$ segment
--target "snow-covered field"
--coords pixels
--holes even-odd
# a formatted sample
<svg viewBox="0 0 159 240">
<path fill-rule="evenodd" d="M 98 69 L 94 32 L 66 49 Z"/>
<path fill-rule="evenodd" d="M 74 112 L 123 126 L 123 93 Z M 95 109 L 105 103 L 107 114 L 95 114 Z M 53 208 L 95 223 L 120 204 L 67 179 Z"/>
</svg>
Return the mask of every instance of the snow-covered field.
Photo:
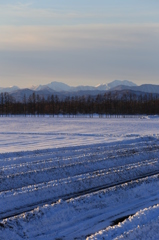
<svg viewBox="0 0 159 240">
<path fill-rule="evenodd" d="M 0 240 L 12 239 L 16 240 L 21 239 L 56 240 L 63 239 L 159 239 L 159 233 L 159 144 L 159 117 L 125 118 L 96 118 L 83 117 L 73 118 L 53 117 L 0 117 Z"/>
</svg>

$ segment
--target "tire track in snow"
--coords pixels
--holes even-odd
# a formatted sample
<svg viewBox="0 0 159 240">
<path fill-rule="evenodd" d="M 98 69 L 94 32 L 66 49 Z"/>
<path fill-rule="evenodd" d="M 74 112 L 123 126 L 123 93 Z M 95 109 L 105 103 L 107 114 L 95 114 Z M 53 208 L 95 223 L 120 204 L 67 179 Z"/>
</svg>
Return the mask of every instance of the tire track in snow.
<svg viewBox="0 0 159 240">
<path fill-rule="evenodd" d="M 26 157 L 24 153 L 18 157 L 10 158 L 4 160 L 5 164 L 7 162 L 11 164 L 6 166 L 2 166 L 0 180 L 0 200 L 4 205 L 5 212 L 8 213 L 13 210 L 5 208 L 5 202 L 8 207 L 11 203 L 13 207 L 18 212 L 19 207 L 23 209 L 29 206 L 33 208 L 39 204 L 49 203 L 49 199 L 56 201 L 60 198 L 74 197 L 83 194 L 89 193 L 114 186 L 151 175 L 159 173 L 159 161 L 158 163 L 159 148 L 156 141 L 151 141 L 145 142 L 142 141 L 134 144 L 119 144 L 116 149 L 116 145 L 111 145 L 107 146 L 106 144 L 101 146 L 97 145 L 90 147 L 80 147 L 80 149 L 74 148 L 63 149 L 63 152 L 56 150 L 51 151 L 45 155 L 45 151 L 40 151 L 41 155 L 30 152 L 29 158 Z M 13 172 L 19 165 L 20 172 L 7 175 L 7 171 Z M 19 203 L 15 204 L 17 199 L 24 205 L 19 206 Z M 29 163 L 33 170 L 27 170 Z M 19 162 L 19 164 L 12 165 L 12 162 Z M 3 219 L 4 216 L 1 211 L 0 215 Z M 21 172 L 22 168 L 25 172 Z M 1 159 L 1 165 L 3 162 Z"/>
<path fill-rule="evenodd" d="M 25 206 L 21 207 L 16 207 L 16 208 L 12 210 L 8 210 L 8 212 L 4 212 L 6 211 L 0 213 L 0 221 L 4 219 L 5 219 L 18 216 L 19 215 L 24 214 L 28 212 L 33 211 L 36 207 L 43 206 L 46 204 L 53 204 L 57 202 L 60 199 L 67 201 L 71 199 L 72 199 L 84 196 L 88 194 L 97 193 L 100 191 L 103 191 L 108 190 L 112 188 L 119 187 L 123 185 L 131 183 L 132 185 L 136 180 L 138 185 L 140 181 L 146 179 L 147 181 L 147 177 L 155 177 L 159 178 L 159 171 L 155 171 L 148 174 L 144 174 L 135 178 L 129 179 L 125 181 L 120 181 L 120 182 L 107 185 L 103 185 L 99 187 L 95 187 L 82 191 L 80 191 L 76 193 L 67 194 L 62 196 L 59 196 L 53 200 L 52 198 L 37 202 L 33 204 L 29 204 Z"/>
</svg>

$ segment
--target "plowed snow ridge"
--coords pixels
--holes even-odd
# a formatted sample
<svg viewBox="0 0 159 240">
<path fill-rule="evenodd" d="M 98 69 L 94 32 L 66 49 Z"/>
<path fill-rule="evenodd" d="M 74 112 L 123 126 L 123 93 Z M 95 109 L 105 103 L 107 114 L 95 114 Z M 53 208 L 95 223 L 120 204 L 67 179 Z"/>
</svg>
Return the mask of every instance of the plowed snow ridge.
<svg viewBox="0 0 159 240">
<path fill-rule="evenodd" d="M 77 237 L 79 239 L 89 238 L 89 235 L 96 233 L 95 235 L 90 236 L 90 239 L 100 237 L 98 231 L 102 230 L 113 224 L 118 218 L 122 218 L 134 214 L 141 209 L 152 206 L 159 203 L 159 140 L 157 136 L 148 135 L 144 136 L 135 135 L 127 140 L 104 143 L 87 144 L 78 146 L 43 149 L 39 150 L 4 153 L 0 153 L 0 235 L 2 240 L 6 238 L 15 240 L 28 238 L 31 239 L 44 239 L 48 240 L 57 239 L 73 239 Z"/>
</svg>

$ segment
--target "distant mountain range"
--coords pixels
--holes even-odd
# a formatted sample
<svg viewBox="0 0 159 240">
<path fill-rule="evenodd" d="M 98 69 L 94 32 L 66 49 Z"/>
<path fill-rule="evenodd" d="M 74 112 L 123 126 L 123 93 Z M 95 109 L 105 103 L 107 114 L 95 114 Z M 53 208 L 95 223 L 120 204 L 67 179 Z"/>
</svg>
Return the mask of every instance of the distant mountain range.
<svg viewBox="0 0 159 240">
<path fill-rule="evenodd" d="M 21 89 L 17 86 L 10 87 L 6 88 L 0 88 L 0 92 L 7 92 L 17 100 L 22 100 L 25 94 L 26 98 L 27 98 L 34 92 L 35 92 L 41 96 L 45 97 L 45 98 L 52 94 L 57 95 L 61 97 L 71 96 L 92 95 L 96 95 L 102 93 L 106 91 L 110 91 L 114 93 L 117 92 L 121 92 L 123 93 L 127 91 L 128 92 L 135 93 L 138 95 L 141 93 L 146 93 L 159 94 L 159 85 L 145 84 L 138 86 L 134 83 L 130 81 L 126 80 L 120 81 L 122 80 L 114 80 L 114 81 L 107 84 L 102 84 L 95 86 L 81 86 L 73 87 L 61 82 L 57 82 L 55 81 L 48 84 L 44 85 L 33 86 L 29 88 Z"/>
<path fill-rule="evenodd" d="M 127 80 L 122 80 L 124 81 L 118 80 L 114 80 L 114 81 L 107 84 L 100 84 L 96 86 L 81 86 L 73 87 L 61 82 L 57 82 L 55 81 L 45 85 L 30 86 L 32 87 L 26 88 L 35 91 L 41 91 L 48 90 L 46 91 L 64 92 L 70 92 L 87 91 L 93 91 L 97 90 L 102 91 L 110 90 L 112 88 L 116 87 L 120 85 L 132 87 L 137 85 Z M 13 87 L 4 88 L 0 87 L 0 92 L 6 92 L 11 93 L 18 90 L 23 90 L 25 89 L 21 89 L 17 86 L 13 86 Z"/>
<path fill-rule="evenodd" d="M 106 84 L 102 84 L 95 86 L 82 86 L 72 87 L 68 85 L 61 82 L 57 82 L 55 81 L 50 83 L 46 85 L 31 86 L 33 87 L 29 88 L 36 91 L 38 90 L 42 90 L 48 88 L 53 90 L 57 92 L 70 92 L 87 91 L 92 91 L 96 90 L 103 91 L 109 90 L 114 87 L 121 85 L 132 87 L 133 86 L 138 86 L 132 82 L 131 82 L 127 80 L 122 80 L 124 81 L 118 80 L 114 80 L 113 82 Z"/>
</svg>

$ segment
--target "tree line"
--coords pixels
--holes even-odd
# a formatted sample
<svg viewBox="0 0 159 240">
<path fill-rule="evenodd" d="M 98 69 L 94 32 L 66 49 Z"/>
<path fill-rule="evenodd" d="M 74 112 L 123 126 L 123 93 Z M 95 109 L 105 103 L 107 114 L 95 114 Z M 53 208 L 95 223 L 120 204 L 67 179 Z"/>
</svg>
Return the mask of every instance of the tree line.
<svg viewBox="0 0 159 240">
<path fill-rule="evenodd" d="M 138 96 L 134 94 L 123 94 L 122 96 L 118 97 L 110 92 L 103 94 L 99 94 L 96 96 L 85 96 L 65 97 L 64 99 L 60 99 L 57 95 L 52 95 L 47 97 L 47 99 L 38 95 L 39 94 L 34 93 L 27 99 L 24 94 L 22 101 L 16 101 L 12 96 L 7 93 L 0 93 L 0 115 L 41 115 L 48 114 L 53 116 L 61 114 L 66 115 L 89 114 L 90 116 L 94 114 L 105 115 L 125 115 L 148 114 L 148 115 L 155 114 L 159 114 L 159 97 L 151 94 L 147 94 Z"/>
</svg>

